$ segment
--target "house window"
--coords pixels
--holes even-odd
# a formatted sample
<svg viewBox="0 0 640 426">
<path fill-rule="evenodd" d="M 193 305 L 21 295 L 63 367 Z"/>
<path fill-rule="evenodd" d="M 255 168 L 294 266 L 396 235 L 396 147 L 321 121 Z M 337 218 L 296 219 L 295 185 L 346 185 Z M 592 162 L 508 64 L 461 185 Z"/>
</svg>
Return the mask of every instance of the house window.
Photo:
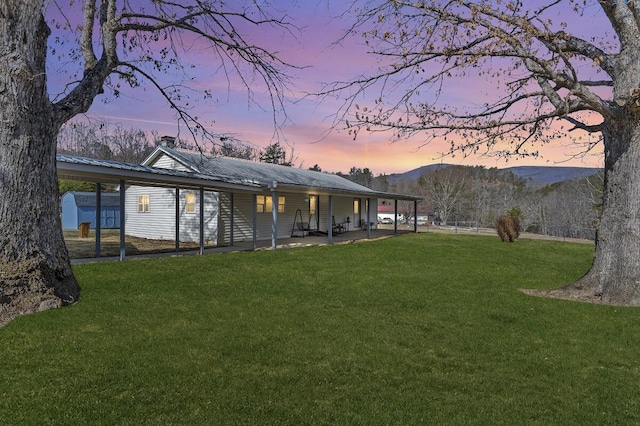
<svg viewBox="0 0 640 426">
<path fill-rule="evenodd" d="M 271 196 L 257 196 L 257 206 L 256 211 L 259 213 L 268 213 L 272 212 L 273 206 L 273 201 Z M 285 213 L 285 197 L 278 197 L 278 213 Z"/>
<path fill-rule="evenodd" d="M 191 193 L 187 193 L 185 199 L 185 212 L 188 213 L 195 213 L 196 209 L 196 198 L 195 194 Z"/>
<path fill-rule="evenodd" d="M 138 198 L 138 212 L 141 213 L 148 213 L 149 211 L 149 195 L 139 195 Z"/>
<path fill-rule="evenodd" d="M 310 196 L 309 199 L 309 213 L 311 216 L 315 216 L 317 213 L 317 196 Z"/>
</svg>

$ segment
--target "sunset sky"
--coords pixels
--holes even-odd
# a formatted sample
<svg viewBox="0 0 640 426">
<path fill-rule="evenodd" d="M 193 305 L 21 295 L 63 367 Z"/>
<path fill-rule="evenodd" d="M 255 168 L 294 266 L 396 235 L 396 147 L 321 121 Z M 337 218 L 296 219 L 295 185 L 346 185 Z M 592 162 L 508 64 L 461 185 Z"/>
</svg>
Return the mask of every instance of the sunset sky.
<svg viewBox="0 0 640 426">
<path fill-rule="evenodd" d="M 424 147 L 420 138 L 392 143 L 390 133 L 360 134 L 356 140 L 339 128 L 331 130 L 333 116 L 341 104 L 340 99 L 304 97 L 303 93 L 318 92 L 324 83 L 340 80 L 348 80 L 362 73 L 375 71 L 377 59 L 367 54 L 367 49 L 359 36 L 348 38 L 339 45 L 333 45 L 345 32 L 350 23 L 348 14 L 338 17 L 347 6 L 342 2 L 331 0 L 280 0 L 281 8 L 301 30 L 294 38 L 271 34 L 254 35 L 256 40 L 277 51 L 282 58 L 291 63 L 304 68 L 289 72 L 294 78 L 288 97 L 294 102 L 288 103 L 286 111 L 289 121 L 281 128 L 286 143 L 294 149 L 296 166 L 308 168 L 316 164 L 328 172 L 348 172 L 351 167 L 369 168 L 374 174 L 404 172 L 424 165 L 441 162 L 492 167 L 503 167 L 527 165 L 601 166 L 601 156 L 570 159 L 566 147 L 561 144 L 541 150 L 543 158 L 506 161 L 487 157 L 461 158 L 441 157 L 441 153 L 448 147 L 448 143 L 435 141 Z M 273 117 L 266 98 L 256 90 L 254 95 L 260 106 L 252 104 L 243 88 L 236 85 L 234 80 L 230 84 L 206 54 L 198 51 L 198 46 L 195 42 L 189 60 L 195 63 L 195 85 L 212 89 L 215 102 L 199 103 L 193 111 L 206 122 L 211 122 L 210 130 L 231 135 L 262 148 L 275 141 Z M 174 135 L 178 132 L 176 118 L 164 99 L 149 86 L 143 89 L 125 90 L 119 99 L 111 99 L 104 95 L 97 97 L 86 118 L 106 121 L 109 125 L 155 130 L 161 135 Z M 49 92 L 57 93 L 66 81 L 55 71 L 65 65 L 50 58 Z M 483 83 L 470 79 L 466 92 Z M 592 21 L 601 19 L 594 8 Z"/>
</svg>

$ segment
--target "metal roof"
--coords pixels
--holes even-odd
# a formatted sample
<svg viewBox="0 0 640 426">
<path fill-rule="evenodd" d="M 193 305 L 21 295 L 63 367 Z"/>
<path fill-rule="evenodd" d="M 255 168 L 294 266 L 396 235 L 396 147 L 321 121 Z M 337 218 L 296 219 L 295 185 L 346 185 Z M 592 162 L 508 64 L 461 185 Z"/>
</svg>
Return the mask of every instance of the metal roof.
<svg viewBox="0 0 640 426">
<path fill-rule="evenodd" d="M 160 146 L 148 157 L 142 165 L 67 155 L 57 155 L 57 170 L 59 179 L 68 179 L 104 183 L 118 183 L 123 180 L 130 184 L 153 186 L 177 186 L 191 188 L 203 188 L 215 191 L 236 191 L 263 192 L 274 185 L 281 190 L 298 193 L 326 195 L 341 194 L 366 197 L 418 201 L 422 198 L 409 195 L 376 191 L 336 175 L 304 169 L 223 157 L 210 157 L 194 152 L 182 151 Z M 152 166 L 161 155 L 167 155 L 193 171 L 184 171 Z"/>
<path fill-rule="evenodd" d="M 74 197 L 76 206 L 81 207 L 96 207 L 96 192 L 87 192 L 69 191 L 64 194 L 70 194 Z M 101 195 L 101 207 L 119 207 L 120 203 L 120 193 L 110 193 L 103 192 Z"/>
<path fill-rule="evenodd" d="M 255 192 L 262 190 L 258 184 L 230 179 L 218 176 L 207 175 L 195 172 L 189 172 L 148 166 L 144 165 L 66 155 L 57 155 L 57 171 L 59 179 L 66 179 L 105 183 L 118 183 L 123 179 L 129 184 L 135 184 L 165 186 L 177 186 L 195 188 L 203 187 L 210 190 L 238 190 Z"/>
<path fill-rule="evenodd" d="M 177 150 L 160 145 L 143 163 L 152 164 L 163 154 L 167 155 L 195 172 L 205 175 L 232 181 L 252 182 L 267 187 L 274 185 L 278 188 L 293 192 L 329 194 L 344 193 L 374 198 L 385 198 L 409 200 L 420 200 L 420 197 L 376 191 L 356 183 L 337 175 L 305 169 L 224 157 L 213 157 L 205 156 L 197 152 Z"/>
</svg>

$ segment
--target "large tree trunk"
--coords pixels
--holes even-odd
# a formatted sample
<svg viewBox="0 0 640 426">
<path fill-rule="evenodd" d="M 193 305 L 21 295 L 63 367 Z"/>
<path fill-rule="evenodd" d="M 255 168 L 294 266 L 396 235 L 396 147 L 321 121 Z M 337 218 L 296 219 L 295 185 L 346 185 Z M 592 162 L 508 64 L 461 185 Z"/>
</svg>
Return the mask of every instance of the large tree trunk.
<svg viewBox="0 0 640 426">
<path fill-rule="evenodd" d="M 602 215 L 596 239 L 596 247 L 593 265 L 589 271 L 573 288 L 582 289 L 602 298 L 602 303 L 640 306 L 640 121 L 637 115 L 631 113 L 612 122 L 606 122 L 603 134 L 605 142 L 605 177 Z"/>
<path fill-rule="evenodd" d="M 49 32 L 41 13 L 42 1 L 8 0 L 0 3 L 0 51 L 3 55 L 0 68 L 0 325 L 18 315 L 54 308 L 75 302 L 79 295 L 79 287 L 72 274 L 68 255 L 63 239 L 60 215 L 60 204 L 56 172 L 56 136 L 61 124 L 47 95 L 45 72 L 46 42 Z"/>
</svg>

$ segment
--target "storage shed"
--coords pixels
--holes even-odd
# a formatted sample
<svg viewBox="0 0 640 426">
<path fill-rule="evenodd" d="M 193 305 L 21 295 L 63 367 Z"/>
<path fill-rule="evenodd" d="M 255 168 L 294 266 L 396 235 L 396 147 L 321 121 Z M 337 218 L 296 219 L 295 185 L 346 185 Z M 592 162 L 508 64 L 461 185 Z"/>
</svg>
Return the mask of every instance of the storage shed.
<svg viewBox="0 0 640 426">
<path fill-rule="evenodd" d="M 64 229 L 78 229 L 81 223 L 86 222 L 91 222 L 90 228 L 95 230 L 96 208 L 96 193 L 92 192 L 79 192 L 71 191 L 65 193 L 62 197 L 62 224 Z M 120 227 L 120 193 L 101 193 L 101 210 L 100 217 L 102 229 L 116 229 Z"/>
</svg>

